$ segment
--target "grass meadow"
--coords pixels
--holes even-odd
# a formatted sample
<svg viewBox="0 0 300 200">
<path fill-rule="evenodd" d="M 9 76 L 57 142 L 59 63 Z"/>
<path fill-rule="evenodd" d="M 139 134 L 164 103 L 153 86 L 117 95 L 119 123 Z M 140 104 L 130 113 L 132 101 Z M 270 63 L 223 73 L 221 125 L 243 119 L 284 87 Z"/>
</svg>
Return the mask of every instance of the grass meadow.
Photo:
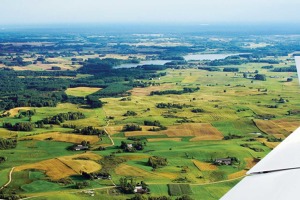
<svg viewBox="0 0 300 200">
<path fill-rule="evenodd" d="M 57 125 L 40 129 L 36 128 L 30 132 L 14 132 L 0 127 L 0 137 L 8 138 L 13 137 L 18 137 L 18 144 L 15 149 L 1 150 L 0 154 L 8 159 L 0 165 L 0 186 L 5 184 L 11 167 L 18 167 L 13 174 L 13 180 L 7 189 L 28 196 L 40 196 L 33 199 L 95 199 L 100 197 L 107 199 L 127 199 L 130 195 L 112 194 L 110 189 L 104 188 L 112 185 L 110 181 L 104 180 L 91 180 L 89 188 L 97 188 L 93 197 L 74 189 L 74 184 L 63 185 L 54 181 L 58 179 L 70 177 L 74 182 L 83 180 L 80 176 L 81 171 L 96 172 L 102 169 L 100 162 L 104 157 L 112 154 L 126 161 L 110 168 L 113 183 L 118 184 L 120 177 L 132 177 L 137 181 L 144 181 L 150 186 L 152 196 L 171 195 L 174 200 L 178 195 L 187 193 L 194 199 L 216 200 L 221 197 L 243 177 L 246 171 L 256 163 L 255 158 L 262 158 L 276 146 L 279 142 L 268 142 L 267 137 L 287 137 L 299 124 L 299 115 L 288 115 L 289 110 L 299 110 L 300 105 L 298 79 L 288 83 L 284 80 L 295 73 L 274 73 L 260 68 L 265 64 L 246 64 L 239 67 L 241 71 L 253 71 L 257 69 L 261 73 L 267 74 L 267 81 L 260 81 L 243 78 L 243 73 L 221 72 L 211 72 L 195 69 L 170 69 L 166 70 L 167 75 L 153 81 L 161 85 L 148 88 L 133 88 L 130 101 L 121 101 L 121 98 L 105 98 L 101 100 L 107 103 L 101 108 L 89 109 L 76 105 L 64 103 L 52 108 L 18 108 L 11 110 L 12 116 L 0 119 L 0 123 L 7 122 L 15 123 L 30 121 L 27 117 L 21 118 L 15 117 L 20 109 L 34 109 L 37 113 L 31 118 L 32 122 L 64 112 L 75 111 L 85 113 L 86 119 L 65 122 L 79 126 L 91 126 L 103 129 L 105 127 L 114 142 L 113 147 L 108 136 L 101 139 L 95 136 L 71 135 L 72 130 Z M 139 138 L 146 144 L 143 150 L 132 153 L 123 153 L 119 147 L 122 141 L 132 143 L 130 136 Z M 91 151 L 86 153 L 66 150 L 69 146 L 80 143 L 83 139 L 90 141 L 93 150 L 101 146 L 107 147 L 104 151 Z M 200 87 L 199 91 L 177 95 L 149 95 L 151 91 L 162 90 L 181 90 L 185 87 Z M 69 88 L 66 92 L 70 95 L 83 97 L 96 91 L 101 88 Z M 149 156 L 158 156 L 167 158 L 168 165 L 154 169 L 147 164 Z M 160 131 L 149 131 L 150 127 L 143 126 L 145 120 L 157 120 L 169 129 Z M 211 165 L 213 159 L 235 157 L 239 161 L 231 165 Z M 130 122 L 144 127 L 141 131 L 123 132 L 121 128 Z M 182 109 L 174 108 L 156 108 L 157 103 L 165 103 L 185 105 Z M 137 116 L 123 116 L 128 111 L 134 111 Z M 201 108 L 203 112 L 196 113 L 192 112 L 192 108 Z M 238 136 L 234 139 L 224 140 L 224 136 Z M 280 96 L 288 101 L 284 103 L 279 103 Z M 269 120 L 264 119 L 269 115 L 275 116 Z M 263 136 L 258 139 L 258 135 L 252 133 L 259 133 Z M 113 117 L 108 123 L 107 116 Z M 77 159 L 85 154 L 85 159 Z M 269 108 L 275 104 L 277 108 Z M 45 140 L 51 136 L 53 140 Z"/>
</svg>

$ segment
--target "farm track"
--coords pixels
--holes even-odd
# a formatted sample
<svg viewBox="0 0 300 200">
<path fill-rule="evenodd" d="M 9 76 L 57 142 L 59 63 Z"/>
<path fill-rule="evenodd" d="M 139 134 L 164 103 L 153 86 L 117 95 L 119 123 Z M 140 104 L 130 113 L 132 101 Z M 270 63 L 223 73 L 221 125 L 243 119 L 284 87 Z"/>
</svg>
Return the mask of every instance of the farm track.
<svg viewBox="0 0 300 200">
<path fill-rule="evenodd" d="M 107 128 L 104 128 L 104 130 L 108 136 L 112 144 L 107 147 L 111 147 L 115 145 L 115 144 L 112 138 L 111 137 L 110 133 L 105 129 Z M 106 127 L 108 127 L 110 122 L 110 120 L 108 120 L 105 126 Z M 103 109 L 104 112 L 106 117 L 107 117 L 107 114 L 105 110 Z"/>
<path fill-rule="evenodd" d="M 67 192 L 69 191 L 54 192 L 50 192 L 46 194 L 44 193 L 40 195 L 37 195 L 29 197 L 22 198 L 21 200 L 31 199 L 41 197 L 45 197 L 56 194 L 63 193 L 67 193 L 71 194 L 80 193 L 87 191 L 96 190 L 102 190 L 115 188 L 119 187 L 117 186 L 113 185 L 115 186 L 110 186 L 98 188 L 94 188 L 88 189 L 77 191 Z"/>
<path fill-rule="evenodd" d="M 203 183 L 196 183 L 192 184 L 186 183 L 169 183 L 172 184 L 188 184 L 192 186 L 199 186 L 212 185 L 222 183 L 229 182 L 233 181 L 238 180 L 247 176 L 248 175 L 245 175 L 232 179 L 225 180 L 213 182 Z M 146 183 L 149 185 L 164 185 L 167 183 Z"/>
<path fill-rule="evenodd" d="M 12 179 L 12 174 L 15 167 L 12 167 L 11 171 L 9 173 L 9 180 L 5 185 L 0 188 L 0 190 L 1 190 L 6 187 L 11 183 Z"/>
<path fill-rule="evenodd" d="M 242 178 L 246 177 L 246 175 L 243 176 L 228 180 L 219 181 L 207 183 L 193 184 L 189 184 L 192 186 L 199 186 L 212 185 L 222 183 L 229 182 L 241 179 Z M 116 186 L 114 182 L 112 180 L 112 184 L 115 186 L 110 186 L 99 188 L 88 189 L 79 191 L 75 191 L 69 192 L 66 191 L 62 192 L 58 192 L 61 193 L 69 193 L 71 194 L 78 193 L 86 191 L 97 190 L 102 190 L 116 188 L 119 186 Z M 53 194 L 57 194 L 57 192 L 51 192 L 51 193 L 39 195 L 24 198 L 21 200 L 30 199 L 31 199 L 39 197 L 45 197 Z M 166 183 L 148 183 L 148 185 L 159 185 L 164 184 Z M 171 183 L 174 184 L 183 184 L 181 183 Z"/>
</svg>

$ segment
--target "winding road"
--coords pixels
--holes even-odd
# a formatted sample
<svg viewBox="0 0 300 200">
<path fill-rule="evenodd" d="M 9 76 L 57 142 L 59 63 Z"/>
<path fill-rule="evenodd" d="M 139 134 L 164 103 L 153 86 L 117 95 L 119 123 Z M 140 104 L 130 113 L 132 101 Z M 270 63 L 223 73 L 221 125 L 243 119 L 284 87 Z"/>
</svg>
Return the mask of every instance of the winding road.
<svg viewBox="0 0 300 200">
<path fill-rule="evenodd" d="M 0 190 L 1 190 L 10 184 L 12 180 L 12 174 L 15 167 L 12 167 L 11 171 L 9 173 L 9 179 L 7 183 L 3 186 L 0 188 Z"/>
</svg>

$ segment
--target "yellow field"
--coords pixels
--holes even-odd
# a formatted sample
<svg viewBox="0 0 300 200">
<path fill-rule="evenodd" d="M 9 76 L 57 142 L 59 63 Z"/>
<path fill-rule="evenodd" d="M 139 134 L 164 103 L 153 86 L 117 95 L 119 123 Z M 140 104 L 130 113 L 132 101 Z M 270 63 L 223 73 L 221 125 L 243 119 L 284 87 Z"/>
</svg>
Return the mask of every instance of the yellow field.
<svg viewBox="0 0 300 200">
<path fill-rule="evenodd" d="M 258 141 L 265 144 L 266 146 L 272 149 L 276 147 L 276 146 L 280 144 L 280 142 L 268 142 L 266 138 L 257 138 L 257 142 Z"/>
<path fill-rule="evenodd" d="M 282 134 L 273 134 L 273 136 L 279 139 L 279 138 L 284 139 L 287 137 Z"/>
<path fill-rule="evenodd" d="M 90 142 L 92 144 L 97 142 L 101 139 L 97 136 L 83 135 L 75 134 L 71 134 L 56 132 L 51 132 L 53 133 L 38 134 L 40 135 L 30 136 L 26 137 L 26 139 L 40 140 L 44 140 L 48 138 L 52 138 L 52 140 L 57 141 L 74 143 L 78 144 L 82 142 L 81 141 L 85 140 Z"/>
<path fill-rule="evenodd" d="M 159 179 L 162 177 L 164 177 L 170 179 L 175 179 L 177 176 L 177 174 L 173 173 L 165 172 L 167 173 L 159 172 L 148 172 L 142 169 L 132 166 L 125 164 L 121 164 L 115 169 L 115 173 L 119 175 L 126 176 L 141 177 L 146 178 Z"/>
<path fill-rule="evenodd" d="M 221 137 L 218 135 L 204 135 L 202 136 L 197 136 L 189 140 L 189 141 L 194 142 L 198 141 L 211 140 L 222 140 L 223 137 Z"/>
<path fill-rule="evenodd" d="M 14 116 L 18 114 L 19 110 L 30 110 L 33 108 L 29 107 L 19 107 L 11 109 L 5 113 L 10 112 L 11 116 Z"/>
<path fill-rule="evenodd" d="M 111 135 L 121 132 L 123 128 L 123 126 L 107 126 L 109 127 L 105 127 L 105 130 Z"/>
<path fill-rule="evenodd" d="M 99 160 L 101 157 L 95 154 L 91 153 L 84 153 L 86 154 L 81 154 L 73 156 L 66 156 L 58 158 L 52 159 L 47 160 L 31 164 L 22 165 L 15 168 L 15 171 L 20 171 L 29 169 L 33 169 L 45 171 L 45 173 L 49 178 L 53 180 L 57 180 L 63 178 L 73 175 L 77 174 L 81 174 L 81 171 L 92 172 L 93 172 L 97 171 L 101 169 L 101 165 L 100 165 L 94 161 L 93 160 Z M 80 160 L 80 158 L 88 158 L 92 160 L 90 160 Z"/>
<path fill-rule="evenodd" d="M 74 88 L 69 88 L 65 91 L 67 95 L 75 96 L 80 97 L 84 97 L 91 94 L 96 92 L 100 90 L 102 88 L 86 87 L 78 87 Z"/>
<path fill-rule="evenodd" d="M 197 160 L 192 160 L 195 166 L 201 171 L 210 171 L 217 170 L 218 168 L 218 167 L 210 163 L 201 162 Z"/>
<path fill-rule="evenodd" d="M 130 91 L 133 97 L 134 96 L 146 96 L 150 95 L 151 92 L 154 91 L 166 90 L 174 88 L 175 86 L 171 84 L 163 84 L 165 85 L 156 86 L 152 86 L 144 88 L 135 88 Z"/>
<path fill-rule="evenodd" d="M 131 132 L 125 132 L 125 137 L 141 136 L 156 135 L 161 135 L 163 134 L 159 132 L 149 131 L 133 131 Z"/>
<path fill-rule="evenodd" d="M 154 175 L 155 174 L 146 171 L 142 169 L 125 164 L 123 164 L 119 165 L 115 170 L 115 173 L 119 175 L 125 176 L 129 176 L 144 177 L 153 177 Z"/>
<path fill-rule="evenodd" d="M 250 169 L 251 168 L 258 163 L 252 158 L 246 158 L 244 159 L 246 162 L 246 169 Z"/>
<path fill-rule="evenodd" d="M 156 135 L 162 135 L 162 133 L 160 132 L 148 131 L 149 129 L 153 127 L 154 126 L 139 126 L 143 129 L 140 131 L 133 131 L 125 132 L 125 137 L 138 136 Z"/>
<path fill-rule="evenodd" d="M 282 134 L 286 136 L 288 135 L 300 126 L 300 122 L 298 121 L 292 121 L 281 119 L 283 120 L 254 120 L 255 123 L 258 128 L 262 131 L 268 134 Z"/>
<path fill-rule="evenodd" d="M 194 83 L 198 80 L 199 76 L 189 76 L 185 77 L 185 79 L 181 82 L 184 83 Z"/>
<path fill-rule="evenodd" d="M 59 160 L 57 159 L 49 159 L 51 160 L 47 160 L 36 163 L 23 165 L 15 168 L 15 172 L 29 169 L 33 169 L 45 171 L 46 175 L 51 179 L 53 180 L 57 180 L 63 178 L 73 175 L 77 174 L 73 169 L 67 166 Z"/>
<path fill-rule="evenodd" d="M 222 133 L 220 132 L 214 127 L 210 124 L 206 123 L 186 123 L 188 124 L 183 124 L 174 126 L 170 126 L 166 131 L 162 131 L 160 132 L 169 136 L 169 137 L 188 136 L 194 136 L 196 137 L 195 141 L 204 140 L 221 140 L 223 137 Z"/>
<path fill-rule="evenodd" d="M 83 171 L 90 173 L 93 172 L 98 171 L 101 169 L 101 165 L 92 160 L 80 160 L 80 157 L 77 157 L 77 160 L 75 156 L 70 156 L 68 157 L 62 157 L 58 158 L 59 160 L 67 166 L 73 169 L 77 174 L 81 174 L 82 170 Z"/>
<path fill-rule="evenodd" d="M 228 179 L 233 179 L 245 176 L 247 171 L 248 170 L 242 170 L 237 172 L 236 172 L 229 175 L 228 174 Z"/>
<path fill-rule="evenodd" d="M 119 156 L 119 158 L 122 158 L 128 160 L 138 160 L 148 158 L 151 156 L 147 155 L 125 155 L 123 156 Z"/>
<path fill-rule="evenodd" d="M 279 127 L 283 128 L 289 132 L 290 133 L 291 133 L 295 130 L 300 126 L 300 121 L 296 120 L 298 121 L 292 121 L 281 119 L 283 120 L 273 120 L 273 122 L 277 124 Z"/>
<path fill-rule="evenodd" d="M 179 142 L 183 139 L 181 138 L 151 138 L 147 139 L 148 142 L 152 142 L 167 141 L 178 141 Z"/>
</svg>

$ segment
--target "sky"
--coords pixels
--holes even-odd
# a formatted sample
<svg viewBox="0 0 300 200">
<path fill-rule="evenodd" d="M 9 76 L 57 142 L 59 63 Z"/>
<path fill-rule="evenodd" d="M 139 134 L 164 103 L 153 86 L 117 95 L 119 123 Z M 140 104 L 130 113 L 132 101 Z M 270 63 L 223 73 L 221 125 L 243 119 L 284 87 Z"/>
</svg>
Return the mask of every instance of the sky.
<svg viewBox="0 0 300 200">
<path fill-rule="evenodd" d="M 111 23 L 195 23 L 200 24 L 223 23 L 296 23 L 300 22 L 300 15 L 299 11 L 300 5 L 300 0 L 0 0 L 0 25 L 33 24 L 60 24 L 69 23 L 73 24 L 80 23 L 100 23 L 104 24 Z"/>
</svg>

